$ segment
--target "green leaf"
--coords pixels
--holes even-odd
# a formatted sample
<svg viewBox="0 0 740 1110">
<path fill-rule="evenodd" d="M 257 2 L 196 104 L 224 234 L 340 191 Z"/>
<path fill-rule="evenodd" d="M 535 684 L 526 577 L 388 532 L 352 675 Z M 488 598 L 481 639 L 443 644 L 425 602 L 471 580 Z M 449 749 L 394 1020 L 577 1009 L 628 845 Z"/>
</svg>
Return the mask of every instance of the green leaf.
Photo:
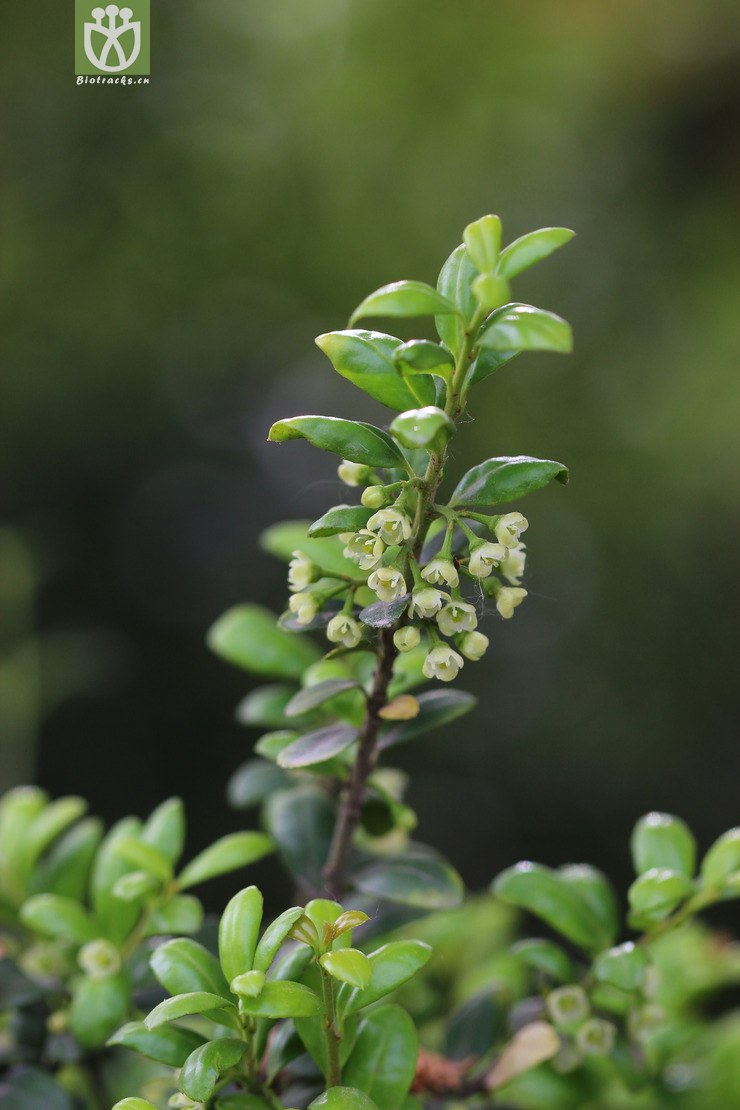
<svg viewBox="0 0 740 1110">
<path fill-rule="evenodd" d="M 405 447 L 412 449 L 431 449 L 446 442 L 455 432 L 455 424 L 443 410 L 433 405 L 428 405 L 422 408 L 411 409 L 402 413 L 393 420 L 390 430 L 396 439 Z"/>
<path fill-rule="evenodd" d="M 239 869 L 263 858 L 274 850 L 274 846 L 270 838 L 263 833 L 253 832 L 241 832 L 227 835 L 217 841 L 194 858 L 178 876 L 178 885 L 182 890 L 208 880 L 216 876 Z"/>
<path fill-rule="evenodd" d="M 362 1092 L 353 1088 L 345 1087 L 332 1087 L 309 1104 L 308 1110 L 379 1110 L 375 1102 Z"/>
<path fill-rule="evenodd" d="M 149 1013 L 143 1021 L 148 1030 L 153 1030 L 160 1026 L 183 1017 L 214 1011 L 236 1013 L 236 1008 L 230 999 L 208 992 L 189 992 L 164 1000 Z"/>
<path fill-rule="evenodd" d="M 477 700 L 473 695 L 461 690 L 433 690 L 422 693 L 417 696 L 419 711 L 416 717 L 393 725 L 382 732 L 378 744 L 379 751 L 411 740 L 427 732 L 441 727 L 455 720 L 469 712 L 475 707 Z"/>
<path fill-rule="evenodd" d="M 300 416 L 276 422 L 271 428 L 267 439 L 273 442 L 283 442 L 295 439 L 307 439 L 313 446 L 338 455 L 344 459 L 369 466 L 408 469 L 406 461 L 399 449 L 388 434 L 368 423 L 323 416 Z"/>
<path fill-rule="evenodd" d="M 123 972 L 105 979 L 97 980 L 85 977 L 79 978 L 73 988 L 69 1019 L 70 1029 L 79 1043 L 85 1048 L 93 1048 L 103 1045 L 111 1035 L 127 1019 L 131 1006 L 131 990 L 128 976 Z"/>
<path fill-rule="evenodd" d="M 196 933 L 200 930 L 203 919 L 203 909 L 201 903 L 194 895 L 177 895 L 152 911 L 147 926 L 147 935 L 151 936 L 171 934 L 191 934 Z"/>
<path fill-rule="evenodd" d="M 328 576 L 332 575 L 358 577 L 361 573 L 356 563 L 344 557 L 343 552 L 345 544 L 336 537 L 309 537 L 307 533 L 310 526 L 309 520 L 276 524 L 261 534 L 260 543 L 263 549 L 275 557 L 289 562 L 295 550 L 299 549 Z"/>
<path fill-rule="evenodd" d="M 458 313 L 458 307 L 427 283 L 411 280 L 402 280 L 382 287 L 364 299 L 352 315 L 350 322 L 351 326 L 360 318 L 371 316 L 402 317 L 432 316 Z"/>
<path fill-rule="evenodd" d="M 464 1060 L 483 1057 L 500 1038 L 506 1027 L 506 1017 L 505 1012 L 499 1001 L 498 992 L 495 987 L 488 987 L 469 998 L 452 1014 L 446 1026 L 443 1049 L 444 1055 L 453 1060 Z"/>
<path fill-rule="evenodd" d="M 321 870 L 326 860 L 333 833 L 335 817 L 334 808 L 324 793 L 311 787 L 303 787 L 276 793 L 267 802 L 265 815 L 267 827 L 277 844 L 280 853 L 292 875 L 309 886 L 316 888 L 322 888 Z"/>
<path fill-rule="evenodd" d="M 179 1079 L 180 1090 L 189 1097 L 198 1102 L 207 1102 L 213 1093 L 220 1078 L 232 1068 L 239 1064 L 247 1047 L 243 1040 L 230 1037 L 222 1037 L 203 1044 L 194 1050 L 183 1064 Z"/>
<path fill-rule="evenodd" d="M 416 1071 L 418 1051 L 418 1039 L 412 1019 L 399 1005 L 385 1005 L 368 1014 L 359 1026 L 355 1046 L 342 1072 L 343 1081 L 367 1094 L 381 1107 L 399 1107 L 408 1093 Z"/>
<path fill-rule="evenodd" d="M 465 320 L 470 322 L 476 309 L 476 300 L 472 290 L 472 284 L 477 275 L 477 270 L 464 244 L 460 244 L 452 253 L 443 265 L 437 284 L 439 292 L 459 307 Z M 465 336 L 465 328 L 462 319 L 450 315 L 437 315 L 434 320 L 440 338 L 456 358 L 460 355 Z"/>
<path fill-rule="evenodd" d="M 323 1012 L 322 1002 L 315 992 L 300 983 L 271 981 L 266 983 L 258 998 L 241 998 L 241 1007 L 244 1012 L 252 1016 L 272 1018 L 290 1018 L 313 1017 Z"/>
<path fill-rule="evenodd" d="M 400 940 L 390 942 L 368 955 L 371 966 L 371 977 L 368 986 L 362 990 L 356 989 L 350 990 L 344 987 L 340 989 L 339 1001 L 342 1012 L 349 1014 L 359 1011 L 391 993 L 410 979 L 427 963 L 432 953 L 430 945 L 418 940 Z"/>
<path fill-rule="evenodd" d="M 397 347 L 393 355 L 393 361 L 398 370 L 403 374 L 416 376 L 426 374 L 439 376 L 448 383 L 455 368 L 455 360 L 449 351 L 438 344 L 425 340 L 412 340 Z"/>
<path fill-rule="evenodd" d="M 20 920 L 26 927 L 47 937 L 66 939 L 81 944 L 94 939 L 99 935 L 99 927 L 89 913 L 76 900 L 53 894 L 41 894 L 33 897 L 23 904 L 20 913 Z"/>
<path fill-rule="evenodd" d="M 25 869 L 29 874 L 45 850 L 68 828 L 84 814 L 88 805 L 81 797 L 70 796 L 57 799 L 44 808 L 31 824 L 23 839 L 23 853 Z"/>
<path fill-rule="evenodd" d="M 229 983 L 239 975 L 252 969 L 263 912 L 263 898 L 257 887 L 251 886 L 238 892 L 229 902 L 221 918 L 219 928 L 219 953 L 222 969 Z"/>
<path fill-rule="evenodd" d="M 217 1100 L 215 1104 L 215 1110 L 275 1110 L 269 1103 L 254 1095 L 242 1094 L 231 1094 Z"/>
<path fill-rule="evenodd" d="M 572 332 L 569 324 L 556 314 L 525 304 L 512 303 L 495 310 L 478 337 L 478 346 L 499 351 L 543 350 L 564 353 L 573 352 Z"/>
<path fill-rule="evenodd" d="M 172 865 L 176 864 L 184 849 L 186 829 L 184 807 L 181 798 L 172 797 L 160 804 L 150 815 L 141 834 L 141 839 L 158 850 Z"/>
<path fill-rule="evenodd" d="M 117 881 L 113 889 L 115 896 L 127 902 L 138 901 L 161 888 L 161 881 L 155 876 L 149 872 L 142 870 L 126 873 Z"/>
<path fill-rule="evenodd" d="M 337 678 L 316 683 L 305 688 L 296 693 L 286 707 L 285 713 L 287 717 L 296 717 L 307 713 L 335 697 L 337 695 L 348 690 L 360 688 L 360 684 L 355 679 L 349 678 Z"/>
<path fill-rule="evenodd" d="M 516 906 L 538 916 L 552 928 L 587 951 L 598 951 L 610 945 L 612 937 L 610 931 L 605 928 L 602 920 L 576 887 L 568 883 L 560 874 L 538 864 L 524 862 L 506 870 L 499 875 L 493 885 L 493 891 L 503 902 Z"/>
<path fill-rule="evenodd" d="M 292 907 L 285 911 L 268 926 L 258 944 L 254 955 L 253 966 L 255 970 L 267 972 L 279 950 L 281 946 L 288 936 L 294 924 L 303 914 L 303 907 Z"/>
<path fill-rule="evenodd" d="M 180 1068 L 191 1053 L 204 1043 L 204 1038 L 192 1030 L 177 1026 L 163 1026 L 149 1032 L 143 1022 L 133 1020 L 116 1031 L 108 1040 L 108 1045 L 121 1045 L 139 1053 L 148 1058 L 175 1068 Z"/>
<path fill-rule="evenodd" d="M 411 596 L 407 594 L 391 602 L 376 601 L 360 610 L 359 617 L 362 622 L 370 627 L 377 628 L 389 627 L 396 623 L 408 604 Z"/>
<path fill-rule="evenodd" d="M 103 840 L 94 861 L 90 882 L 92 905 L 96 918 L 100 921 L 105 936 L 119 944 L 128 936 L 140 916 L 140 907 L 135 903 L 126 902 L 114 894 L 114 888 L 121 877 L 133 870 L 132 866 L 117 853 L 117 844 L 120 839 L 139 836 L 143 826 L 137 818 L 129 817 L 117 822 L 109 831 Z"/>
<path fill-rule="evenodd" d="M 468 225 L 463 234 L 463 239 L 468 252 L 479 273 L 485 274 L 493 272 L 496 268 L 499 256 L 502 233 L 501 219 L 495 215 L 487 215 Z"/>
<path fill-rule="evenodd" d="M 352 506 L 343 504 L 334 507 L 317 520 L 312 523 L 308 529 L 308 537 L 325 537 L 342 533 L 358 531 L 365 527 L 374 510 L 359 506 Z"/>
<path fill-rule="evenodd" d="M 427 910 L 453 908 L 461 903 L 464 893 L 463 883 L 459 875 L 444 858 L 429 849 L 411 845 L 403 853 L 378 860 L 362 867 L 352 875 L 352 882 L 355 888 L 363 893 Z"/>
<path fill-rule="evenodd" d="M 399 339 L 379 332 L 358 330 L 346 330 L 319 335 L 315 342 L 329 358 L 337 372 L 376 400 L 390 408 L 400 411 L 417 404 L 420 398 L 417 390 L 421 390 L 427 404 L 434 400 L 434 387 L 431 381 L 415 382 L 413 391 L 398 373 L 393 358 L 394 353 L 401 344 Z"/>
<path fill-rule="evenodd" d="M 551 460 L 544 460 L 526 456 L 491 458 L 470 469 L 459 482 L 450 500 L 450 506 L 493 506 L 521 499 L 529 494 L 546 486 L 554 479 L 566 485 L 568 478 L 568 469 L 561 463 Z"/>
<path fill-rule="evenodd" d="M 516 357 L 520 352 L 514 351 L 500 352 L 489 349 L 479 349 L 467 377 L 467 383 L 469 387 L 478 384 Z"/>
<path fill-rule="evenodd" d="M 234 772 L 229 780 L 227 788 L 227 799 L 230 806 L 236 809 L 246 809 L 261 803 L 272 791 L 283 788 L 288 784 L 288 777 L 272 763 L 261 759 L 247 761 Z"/>
<path fill-rule="evenodd" d="M 358 950 L 350 948 L 339 949 L 325 953 L 320 961 L 325 970 L 332 976 L 340 981 L 364 990 L 369 984 L 372 971 L 372 966 L 367 956 Z"/>
<path fill-rule="evenodd" d="M 284 714 L 285 707 L 295 693 L 295 687 L 281 684 L 269 684 L 258 688 L 250 692 L 238 705 L 235 714 L 236 721 L 243 725 L 278 729 L 285 725 L 286 721 Z"/>
<path fill-rule="evenodd" d="M 729 830 L 717 839 L 707 852 L 702 862 L 701 873 L 705 886 L 721 888 L 729 877 L 740 870 L 740 828 L 734 828 Z"/>
<path fill-rule="evenodd" d="M 129 1096 L 115 1103 L 112 1110 L 159 1110 L 154 1104 L 145 1099 L 133 1096 Z"/>
<path fill-rule="evenodd" d="M 21 1069 L 14 1069 L 3 1076 L 1 1093 L 7 1110 L 78 1110 L 79 1103 L 47 1073 L 34 1067 L 25 1067 Z M 157 1110 L 152 1104 L 140 1099 L 130 1099 L 118 1104 L 112 1109 L 137 1110 Z M 129 1104 L 124 1109 L 124 1102 Z"/>
<path fill-rule="evenodd" d="M 675 871 L 689 878 L 693 877 L 696 867 L 696 841 L 690 829 L 681 819 L 665 813 L 652 812 L 639 819 L 633 831 L 630 842 L 631 853 L 635 870 L 638 875 L 654 868 L 661 868 Z"/>
<path fill-rule="evenodd" d="M 558 982 L 568 983 L 573 981 L 575 977 L 575 969 L 570 958 L 563 949 L 552 941 L 536 938 L 522 940 L 514 944 L 510 951 L 527 966 L 541 973 Z"/>
<path fill-rule="evenodd" d="M 526 234 L 509 244 L 501 253 L 498 263 L 497 270 L 500 275 L 508 279 L 515 277 L 524 270 L 547 257 L 574 237 L 574 232 L 565 228 L 544 228 Z"/>
<path fill-rule="evenodd" d="M 155 847 L 134 837 L 121 837 L 116 844 L 116 852 L 128 863 L 139 869 L 147 872 L 165 884 L 172 878 L 172 865 L 165 855 Z"/>
<path fill-rule="evenodd" d="M 570 886 L 575 889 L 598 917 L 605 935 L 609 937 L 609 944 L 613 943 L 619 931 L 620 925 L 620 913 L 615 894 L 606 876 L 597 869 L 585 864 L 567 865 L 558 869 L 558 875 Z"/>
<path fill-rule="evenodd" d="M 632 992 L 641 990 L 650 961 L 645 948 L 628 941 L 627 943 L 611 948 L 599 955 L 593 964 L 592 973 L 596 979 L 626 992 Z"/>
<path fill-rule="evenodd" d="M 655 868 L 642 873 L 628 889 L 628 899 L 631 911 L 629 919 L 631 927 L 642 929 L 649 928 L 665 919 L 687 898 L 693 893 L 693 884 L 684 874 L 668 869 Z"/>
<path fill-rule="evenodd" d="M 290 769 L 301 768 L 324 762 L 351 746 L 359 738 L 359 729 L 348 725 L 333 724 L 311 732 L 301 737 L 282 750 L 276 759 L 280 767 Z"/>
<path fill-rule="evenodd" d="M 294 635 L 280 628 L 274 615 L 262 607 L 255 605 L 241 605 L 230 609 L 218 619 L 208 632 L 207 641 L 209 647 L 214 653 L 231 663 L 255 674 L 269 677 L 286 678 L 299 678 L 307 667 L 321 656 L 315 645 L 308 640 Z"/>
<path fill-rule="evenodd" d="M 267 759 L 275 762 L 281 751 L 299 737 L 300 733 L 296 731 L 286 730 L 279 730 L 262 735 L 255 745 L 255 752 Z M 291 782 L 290 778 L 286 776 L 286 788 Z"/>
<path fill-rule="evenodd" d="M 92 864 L 103 834 L 103 825 L 97 818 L 89 818 L 77 823 L 59 838 L 36 868 L 31 878 L 30 893 L 48 892 L 82 901 L 86 895 Z"/>
<path fill-rule="evenodd" d="M 175 938 L 159 946 L 151 956 L 150 964 L 157 981 L 172 995 L 178 995 L 203 992 L 228 998 L 229 991 L 228 983 L 215 956 L 199 943 L 188 938 Z"/>
</svg>

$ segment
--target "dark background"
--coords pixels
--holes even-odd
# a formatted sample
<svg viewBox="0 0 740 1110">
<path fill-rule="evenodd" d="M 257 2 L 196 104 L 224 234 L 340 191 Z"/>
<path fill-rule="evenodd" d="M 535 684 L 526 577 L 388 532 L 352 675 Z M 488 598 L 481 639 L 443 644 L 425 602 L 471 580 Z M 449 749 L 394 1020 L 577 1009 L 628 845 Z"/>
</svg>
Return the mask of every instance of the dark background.
<svg viewBox="0 0 740 1110">
<path fill-rule="evenodd" d="M 679 812 L 693 824 L 703 845 L 738 820 L 738 628 L 740 284 L 740 15 L 734 0 L 636 3 L 399 0 L 153 1 L 152 78 L 147 88 L 75 86 L 71 2 L 11 5 L 3 14 L 0 298 L 3 387 L 0 479 L 5 527 L 0 537 L 2 787 L 33 777 L 53 792 L 81 792 L 107 818 L 145 810 L 175 790 L 189 803 L 192 847 L 251 820 L 224 809 L 224 783 L 256 738 L 232 722 L 233 707 L 250 683 L 206 652 L 204 631 L 227 606 L 246 599 L 284 605 L 284 569 L 258 552 L 258 531 L 281 517 L 313 517 L 344 496 L 330 456 L 264 442 L 270 421 L 306 410 L 383 420 L 389 415 L 337 377 L 313 343 L 315 334 L 340 327 L 367 291 L 402 276 L 432 281 L 467 222 L 490 210 L 502 215 L 507 241 L 539 225 L 566 225 L 579 232 L 573 244 L 517 281 L 515 296 L 566 315 L 576 330 L 575 356 L 526 355 L 480 389 L 454 464 L 460 470 L 491 454 L 530 453 L 569 463 L 573 481 L 527 501 L 530 599 L 511 622 L 491 622 L 492 648 L 483 664 L 466 667 L 461 685 L 485 696 L 474 717 L 402 751 L 423 838 L 446 850 L 474 888 L 520 857 L 591 860 L 626 879 L 628 829 L 648 807 Z"/>
</svg>

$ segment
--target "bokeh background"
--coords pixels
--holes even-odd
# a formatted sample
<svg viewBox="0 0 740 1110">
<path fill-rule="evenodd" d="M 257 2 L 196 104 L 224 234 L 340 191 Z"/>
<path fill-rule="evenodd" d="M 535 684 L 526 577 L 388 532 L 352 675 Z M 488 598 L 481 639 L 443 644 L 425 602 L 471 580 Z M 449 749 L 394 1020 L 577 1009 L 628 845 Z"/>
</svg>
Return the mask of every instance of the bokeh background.
<svg viewBox="0 0 740 1110">
<path fill-rule="evenodd" d="M 248 600 L 283 607 L 285 570 L 259 551 L 257 533 L 278 518 L 315 516 L 344 496 L 329 455 L 264 442 L 270 421 L 307 410 L 383 421 L 389 416 L 337 376 L 312 342 L 315 334 L 340 327 L 367 291 L 401 276 L 432 280 L 467 222 L 490 210 L 502 215 L 508 240 L 543 224 L 573 226 L 577 240 L 517 282 L 516 297 L 560 312 L 575 326 L 575 356 L 525 355 L 478 390 L 473 417 L 456 446 L 459 469 L 495 453 L 531 453 L 568 462 L 573 481 L 528 500 L 531 597 L 512 622 L 493 624 L 487 661 L 466 668 L 462 685 L 485 695 L 482 707 L 461 725 L 402 750 L 423 839 L 447 851 L 474 888 L 522 856 L 554 863 L 585 858 L 627 878 L 626 837 L 635 818 L 650 807 L 681 813 L 705 843 L 739 819 L 738 548 L 740 544 L 740 13 L 735 0 L 528 1 L 250 0 L 152 0 L 152 80 L 146 89 L 74 85 L 72 5 L 47 3 L 7 6 L 0 45 L 3 148 L 0 193 L 0 339 L 3 369 L 0 566 L 0 775 L 2 787 L 33 778 L 53 792 L 80 792 L 107 818 L 145 810 L 175 790 L 189 802 L 192 849 L 246 820 L 224 809 L 224 783 L 256 739 L 233 722 L 233 708 L 250 683 L 206 652 L 205 629 L 230 604 Z"/>
</svg>

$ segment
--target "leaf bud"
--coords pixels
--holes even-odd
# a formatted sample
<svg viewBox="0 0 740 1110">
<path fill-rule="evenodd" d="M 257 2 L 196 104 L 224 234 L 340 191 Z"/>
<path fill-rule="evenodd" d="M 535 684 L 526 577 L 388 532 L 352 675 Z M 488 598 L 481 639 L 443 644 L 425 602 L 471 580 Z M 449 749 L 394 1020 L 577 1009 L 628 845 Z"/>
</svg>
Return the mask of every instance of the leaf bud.
<svg viewBox="0 0 740 1110">
<path fill-rule="evenodd" d="M 510 301 L 510 289 L 509 284 L 504 278 L 492 273 L 481 273 L 472 283 L 472 291 L 483 310 L 489 312 L 506 304 Z"/>
<path fill-rule="evenodd" d="M 237 976 L 231 981 L 230 988 L 233 993 L 241 997 L 248 998 L 258 998 L 264 987 L 266 979 L 265 972 L 258 970 L 250 970 Z"/>
</svg>

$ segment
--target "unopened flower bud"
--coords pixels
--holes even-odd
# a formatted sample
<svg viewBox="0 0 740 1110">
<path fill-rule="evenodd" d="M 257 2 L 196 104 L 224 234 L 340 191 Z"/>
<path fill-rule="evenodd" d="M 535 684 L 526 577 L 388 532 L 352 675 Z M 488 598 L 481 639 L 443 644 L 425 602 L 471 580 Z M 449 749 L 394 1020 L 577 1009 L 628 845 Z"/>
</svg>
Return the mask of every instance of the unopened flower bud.
<svg viewBox="0 0 740 1110">
<path fill-rule="evenodd" d="M 407 591 L 406 583 L 402 574 L 398 568 L 381 566 L 371 574 L 368 580 L 368 585 L 377 595 L 381 601 L 390 602 L 402 597 Z"/>
<path fill-rule="evenodd" d="M 361 504 L 367 508 L 379 509 L 387 504 L 390 499 L 389 495 L 385 492 L 385 487 L 381 485 L 373 485 L 365 488 L 361 496 Z"/>
<path fill-rule="evenodd" d="M 444 635 L 451 636 L 476 629 L 477 621 L 476 612 L 474 606 L 462 601 L 453 599 L 437 614 L 437 621 L 440 629 Z"/>
<path fill-rule="evenodd" d="M 395 631 L 393 638 L 394 644 L 398 651 L 403 653 L 413 650 L 420 642 L 421 636 L 419 628 L 413 625 L 407 625 Z"/>
<path fill-rule="evenodd" d="M 377 566 L 381 559 L 385 550 L 385 546 L 381 538 L 368 529 L 362 529 L 352 536 L 344 551 L 344 556 L 358 563 L 361 569 L 370 570 Z"/>
<path fill-rule="evenodd" d="M 496 606 L 499 613 L 503 618 L 508 619 L 512 617 L 515 608 L 522 603 L 527 594 L 527 590 L 519 587 L 501 587 L 497 594 L 496 601 Z"/>
<path fill-rule="evenodd" d="M 330 642 L 340 644 L 348 648 L 354 648 L 360 643 L 362 636 L 362 629 L 360 625 L 353 617 L 346 613 L 339 613 L 330 620 L 326 632 L 327 637 Z"/>
<path fill-rule="evenodd" d="M 609 1055 L 614 1046 L 616 1028 L 611 1022 L 598 1018 L 591 1018 L 577 1031 L 575 1039 L 577 1047 L 585 1054 L 596 1055 Z"/>
<path fill-rule="evenodd" d="M 582 988 L 577 986 L 564 986 L 549 993 L 546 1000 L 547 1009 L 555 1025 L 567 1028 L 578 1026 L 589 1017 L 590 1009 L 588 998 Z"/>
<path fill-rule="evenodd" d="M 464 662 L 462 657 L 448 645 L 443 644 L 432 648 L 425 658 L 422 669 L 426 678 L 434 678 L 446 682 L 454 680 L 462 667 Z"/>
<path fill-rule="evenodd" d="M 288 574 L 289 590 L 296 592 L 305 590 L 315 578 L 315 568 L 309 557 L 299 550 L 293 551 L 293 557 L 289 563 Z"/>
<path fill-rule="evenodd" d="M 472 661 L 477 661 L 481 659 L 487 650 L 489 645 L 489 638 L 485 635 L 477 631 L 469 631 L 462 639 L 459 643 L 460 650 L 465 657 Z"/>
<path fill-rule="evenodd" d="M 85 944 L 78 953 L 78 963 L 82 970 L 92 979 L 97 981 L 106 979 L 118 973 L 121 967 L 121 957 L 117 948 L 108 939 L 100 938 Z"/>
<path fill-rule="evenodd" d="M 316 599 L 314 595 L 310 593 L 294 593 L 289 600 L 289 609 L 296 617 L 299 624 L 309 624 L 315 617 L 318 611 L 318 607 Z"/>
<path fill-rule="evenodd" d="M 337 472 L 340 479 L 349 486 L 354 487 L 365 484 L 370 474 L 369 468 L 365 465 L 343 460 L 337 468 Z"/>
<path fill-rule="evenodd" d="M 409 612 L 410 616 L 416 616 L 426 619 L 432 619 L 449 599 L 449 595 L 432 587 L 418 587 L 413 590 Z"/>
<path fill-rule="evenodd" d="M 377 532 L 385 543 L 389 546 L 401 544 L 411 536 L 412 528 L 412 523 L 405 513 L 395 508 L 386 508 L 377 512 L 367 521 L 367 528 L 372 532 Z"/>
<path fill-rule="evenodd" d="M 501 562 L 499 568 L 500 572 L 512 586 L 517 586 L 520 584 L 521 578 L 524 572 L 526 559 L 526 550 L 525 545 L 520 544 L 515 547 L 511 547 L 507 551 L 506 557 Z"/>
<path fill-rule="evenodd" d="M 502 544 L 483 541 L 470 550 L 469 570 L 475 577 L 482 578 L 489 577 L 494 568 L 498 567 L 507 556 L 507 550 Z"/>
<path fill-rule="evenodd" d="M 433 585 L 440 585 L 445 584 L 450 587 L 457 587 L 459 584 L 459 578 L 457 570 L 452 562 L 449 560 L 438 557 L 434 559 L 423 568 L 421 574 L 423 579 Z"/>
<path fill-rule="evenodd" d="M 518 512 L 513 512 L 500 517 L 496 523 L 494 531 L 499 542 L 506 547 L 513 547 L 518 544 L 520 535 L 528 528 L 528 522 L 524 516 Z"/>
</svg>

